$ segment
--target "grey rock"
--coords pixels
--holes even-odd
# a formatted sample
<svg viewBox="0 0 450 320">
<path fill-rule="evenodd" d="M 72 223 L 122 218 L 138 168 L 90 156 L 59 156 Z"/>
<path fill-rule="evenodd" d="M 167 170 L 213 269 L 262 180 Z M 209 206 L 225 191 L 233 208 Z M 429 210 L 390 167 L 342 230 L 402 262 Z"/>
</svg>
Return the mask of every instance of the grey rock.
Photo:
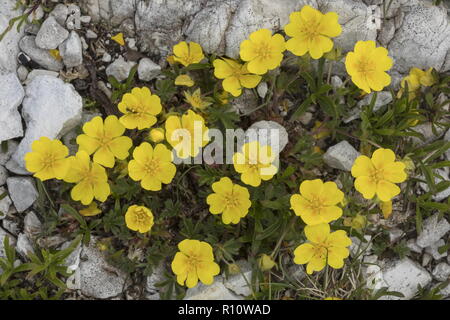
<svg viewBox="0 0 450 320">
<path fill-rule="evenodd" d="M 20 232 L 19 223 L 17 220 L 15 220 L 7 218 L 5 219 L 3 219 L 2 224 L 3 224 L 3 228 L 13 235 L 17 237 Z M 1 231 L 0 233 L 1 235 Z"/>
<path fill-rule="evenodd" d="M 268 87 L 267 82 L 261 82 L 257 87 L 257 92 L 260 98 L 264 98 L 266 95 L 268 91 Z"/>
<path fill-rule="evenodd" d="M 305 113 L 298 118 L 298 119 L 302 124 L 306 126 L 307 125 L 311 122 L 313 118 L 313 114 L 310 112 L 305 112 Z"/>
<path fill-rule="evenodd" d="M 424 253 L 422 256 L 422 267 L 427 267 L 433 259 L 432 255 L 428 253 Z"/>
<path fill-rule="evenodd" d="M 435 141 L 439 139 L 444 133 L 444 129 L 440 127 L 436 126 L 435 129 L 436 132 L 433 131 L 433 125 L 429 122 L 425 123 L 423 123 L 413 127 L 413 130 L 423 135 L 424 139 L 417 137 L 411 137 L 411 140 L 415 146 L 423 146 Z"/>
<path fill-rule="evenodd" d="M 437 264 L 433 270 L 432 273 L 433 277 L 438 281 L 445 281 L 449 279 L 450 275 L 450 265 L 444 262 L 440 262 L 442 263 Z"/>
<path fill-rule="evenodd" d="M 85 24 L 89 24 L 91 22 L 92 18 L 89 16 L 81 16 L 80 20 L 81 22 L 81 23 Z"/>
<path fill-rule="evenodd" d="M 136 64 L 135 62 L 129 61 L 125 61 L 125 59 L 121 56 L 118 58 L 106 68 L 106 72 L 107 76 L 114 76 L 119 82 L 123 81 L 127 79 L 131 70 Z"/>
<path fill-rule="evenodd" d="M 8 140 L 6 144 L 6 149 L 4 152 L 1 147 L 0 150 L 0 165 L 5 165 L 11 157 L 13 153 L 17 150 L 18 144 L 16 141 L 12 140 Z"/>
<path fill-rule="evenodd" d="M 81 29 L 81 11 L 79 7 L 77 5 L 73 4 L 69 4 L 68 7 L 68 13 L 69 13 L 68 17 L 66 21 L 66 27 L 70 30 L 77 30 Z"/>
<path fill-rule="evenodd" d="M 28 76 L 25 82 L 25 85 L 29 85 L 32 81 L 35 78 L 39 76 L 43 76 L 43 75 L 55 77 L 55 78 L 59 76 L 59 73 L 54 71 L 51 71 L 43 69 L 33 69 L 28 75 Z"/>
<path fill-rule="evenodd" d="M 17 239 L 16 251 L 25 259 L 28 259 L 29 254 L 34 254 L 35 252 L 32 243 L 26 234 L 22 233 L 20 233 Z"/>
<path fill-rule="evenodd" d="M 252 294 L 252 289 L 247 285 L 250 284 L 251 286 L 253 272 L 251 266 L 248 262 L 244 261 L 239 261 L 235 264 L 237 264 L 240 270 L 239 274 L 231 275 L 224 281 L 224 286 L 230 290 L 234 293 L 238 295 L 246 297 Z"/>
<path fill-rule="evenodd" d="M 50 54 L 48 50 L 40 49 L 42 48 L 37 47 L 35 42 L 36 36 L 24 36 L 19 43 L 20 49 L 26 54 L 35 62 L 44 68 L 50 70 L 55 71 L 59 71 L 64 67 L 61 61 L 57 60 Z"/>
<path fill-rule="evenodd" d="M 38 195 L 34 181 L 31 177 L 9 177 L 7 180 L 7 185 L 9 192 L 11 198 L 17 211 L 22 212 L 29 208 L 37 199 Z"/>
<path fill-rule="evenodd" d="M 43 9 L 42 5 L 40 5 L 28 16 L 27 20 L 30 24 L 31 23 L 34 21 L 38 21 L 43 18 L 45 14 Z"/>
<path fill-rule="evenodd" d="M 250 114 L 258 105 L 258 101 L 254 94 L 249 90 L 244 90 L 242 94 L 237 98 L 232 100 L 231 102 L 231 106 L 236 113 L 241 114 Z"/>
<path fill-rule="evenodd" d="M 439 220 L 439 214 L 437 213 L 423 221 L 423 229 L 421 233 L 417 238 L 416 243 L 419 247 L 425 248 L 432 245 L 441 239 L 450 229 L 450 225 L 447 221 L 445 217 Z"/>
<path fill-rule="evenodd" d="M 82 249 L 81 241 L 76 248 L 73 250 L 65 260 L 65 263 L 64 263 L 67 267 L 67 272 L 71 273 L 72 272 L 78 269 L 81 260 L 80 258 L 82 250 Z M 60 250 L 64 250 L 68 248 L 71 244 L 73 242 L 70 241 L 63 243 L 60 249 Z"/>
<path fill-rule="evenodd" d="M 136 6 L 136 0 L 110 0 L 110 4 L 112 13 L 111 23 L 115 26 L 120 25 L 125 19 L 133 17 L 135 12 Z"/>
<path fill-rule="evenodd" d="M 246 142 L 258 140 L 261 146 L 267 145 L 271 145 L 272 151 L 276 154 L 280 152 L 284 149 L 288 142 L 288 134 L 286 130 L 283 126 L 276 122 L 272 121 L 267 121 L 263 120 L 254 123 L 247 129 L 246 134 Z"/>
<path fill-rule="evenodd" d="M 25 81 L 29 73 L 28 69 L 22 65 L 18 67 L 17 71 L 17 75 L 19 79 L 21 82 Z"/>
<path fill-rule="evenodd" d="M 349 122 L 360 118 L 360 114 L 363 107 L 363 106 L 370 105 L 372 98 L 375 93 L 371 93 L 371 94 L 366 95 L 362 100 L 358 102 L 357 107 L 356 107 L 349 112 L 351 114 L 346 118 L 344 119 L 344 123 L 349 123 Z M 380 91 L 382 92 L 377 92 L 377 98 L 374 105 L 373 110 L 375 112 L 382 108 L 384 106 L 388 104 L 393 101 L 392 95 L 390 92 L 386 91 Z"/>
<path fill-rule="evenodd" d="M 134 18 L 135 17 L 126 19 L 121 23 L 120 28 L 126 37 L 133 37 L 136 35 L 135 28 Z"/>
<path fill-rule="evenodd" d="M 0 187 L 0 195 L 5 195 L 3 194 L 7 193 L 5 197 L 4 198 L 0 200 L 0 220 L 5 218 L 9 212 L 12 201 L 7 191 L 4 187 Z"/>
<path fill-rule="evenodd" d="M 393 38 L 395 34 L 395 24 L 393 20 L 389 20 L 385 19 L 382 24 L 382 27 L 378 35 L 378 39 L 383 46 L 386 47 Z"/>
<path fill-rule="evenodd" d="M 394 69 L 402 73 L 408 73 L 410 68 L 415 67 L 426 69 L 433 67 L 439 71 L 446 71 L 443 67 L 448 52 L 450 48 L 450 25 L 446 10 L 443 6 L 438 6 L 432 5 L 430 1 L 403 1 L 396 14 L 398 18 L 398 27 L 393 38 L 390 42 L 388 47 L 389 53 L 395 60 Z"/>
<path fill-rule="evenodd" d="M 413 298 L 417 292 L 418 286 L 425 287 L 432 281 L 431 275 L 423 268 L 409 258 L 404 258 L 404 259 L 391 262 L 383 270 L 383 277 L 390 291 L 395 291 L 400 292 L 405 296 L 402 298 L 392 296 L 388 296 L 381 298 L 388 300 L 407 300 Z"/>
<path fill-rule="evenodd" d="M 437 184 L 444 181 L 448 181 L 450 180 L 449 175 L 449 169 L 446 167 L 434 170 L 434 183 Z M 448 188 L 443 190 L 432 195 L 432 199 L 436 201 L 441 201 L 448 198 L 450 195 L 450 187 Z M 428 184 L 425 182 L 419 182 L 419 184 L 420 188 L 426 192 L 430 191 Z M 424 176 L 420 176 L 419 178 L 423 180 L 425 180 Z"/>
<path fill-rule="evenodd" d="M 241 300 L 244 298 L 234 294 L 229 290 L 224 285 L 222 276 L 216 276 L 213 283 L 209 286 L 202 283 L 199 283 L 196 287 L 190 288 L 187 291 L 184 300 Z"/>
<path fill-rule="evenodd" d="M 86 36 L 89 39 L 96 39 L 98 36 L 95 32 L 89 29 L 88 31 L 87 29 Z"/>
<path fill-rule="evenodd" d="M 339 76 L 335 75 L 331 77 L 331 84 L 334 89 L 341 88 L 345 85 L 344 84 L 342 80 Z"/>
<path fill-rule="evenodd" d="M 224 36 L 229 26 L 229 22 L 237 8 L 239 1 L 231 0 L 227 0 L 225 1 L 209 1 L 205 7 L 194 16 L 186 30 L 187 38 L 188 41 L 193 41 L 201 44 L 205 52 L 223 54 L 225 49 L 225 43 Z"/>
<path fill-rule="evenodd" d="M 22 27 L 18 32 L 17 28 L 12 28 L 4 37 L 0 43 L 0 74 L 12 72 L 16 72 L 17 66 L 17 60 L 16 58 L 19 52 L 18 44 L 24 32 Z M 5 30 L 8 26 L 10 20 L 18 16 L 22 15 L 23 12 L 22 7 L 15 11 L 16 4 L 16 0 L 0 0 L 0 29 L 1 31 Z"/>
<path fill-rule="evenodd" d="M 15 238 L 13 237 L 4 230 L 1 227 L 0 230 L 0 258 L 4 258 L 6 257 L 4 245 L 4 241 L 5 237 L 8 237 L 9 239 L 9 244 L 13 246 L 15 246 L 16 242 Z"/>
<path fill-rule="evenodd" d="M 143 81 L 149 81 L 157 77 L 161 72 L 161 68 L 158 64 L 154 63 L 151 59 L 147 58 L 142 58 L 139 62 L 138 68 L 137 70 L 139 79 Z"/>
<path fill-rule="evenodd" d="M 41 27 L 36 37 L 36 44 L 39 48 L 44 49 L 55 49 L 69 36 L 69 32 L 60 25 L 53 16 L 49 16 L 44 22 Z"/>
<path fill-rule="evenodd" d="M 96 23 L 100 21 L 101 19 L 108 20 L 111 18 L 111 13 L 112 15 L 110 4 L 110 0 L 81 0 L 80 3 L 80 7 L 82 11 L 86 13 L 90 16 L 92 17 L 92 21 Z"/>
<path fill-rule="evenodd" d="M 302 265 L 293 264 L 293 265 L 289 267 L 288 271 L 289 275 L 293 277 L 293 279 L 294 279 L 300 282 L 302 280 L 307 276 L 305 269 L 306 268 Z"/>
<path fill-rule="evenodd" d="M 365 242 L 362 242 L 359 238 L 355 237 L 350 237 L 352 243 L 349 247 L 350 254 L 354 257 L 358 256 L 359 259 L 362 259 L 364 255 L 365 256 L 370 255 L 372 251 L 372 240 L 371 242 L 372 237 L 370 235 L 366 235 L 364 236 Z"/>
<path fill-rule="evenodd" d="M 24 91 L 20 82 L 15 73 L 9 73 L 4 75 L 0 75 L 0 141 L 5 141 L 14 138 L 23 136 L 22 120 L 17 109 L 20 104 L 21 104 L 24 97 Z"/>
<path fill-rule="evenodd" d="M 50 14 L 52 16 L 53 16 L 60 25 L 63 26 L 65 25 L 67 17 L 69 13 L 69 10 L 67 6 L 68 5 L 62 4 L 61 3 L 56 5 Z"/>
<path fill-rule="evenodd" d="M 80 66 L 83 62 L 83 50 L 80 38 L 76 31 L 71 31 L 70 35 L 60 46 L 60 53 L 64 63 L 68 69 L 69 68 Z"/>
<path fill-rule="evenodd" d="M 351 171 L 353 164 L 356 159 L 360 154 L 357 150 L 353 148 L 354 147 L 344 140 L 333 146 L 328 148 L 326 152 L 323 156 L 325 163 L 329 166 L 336 169 L 347 171 Z"/>
<path fill-rule="evenodd" d="M 442 252 L 444 253 L 439 253 L 439 248 L 445 246 L 446 242 L 442 239 L 439 240 L 426 248 L 425 247 L 425 252 L 429 254 L 433 257 L 434 260 L 438 260 L 447 256 L 447 251 Z"/>
<path fill-rule="evenodd" d="M 37 216 L 33 211 L 29 211 L 31 212 L 28 212 L 24 219 L 24 233 L 27 235 L 29 239 L 33 239 L 34 238 L 42 232 L 42 224 L 38 217 Z"/>
<path fill-rule="evenodd" d="M 82 105 L 82 101 L 81 97 L 75 90 L 71 84 L 64 83 L 61 79 L 48 76 L 38 76 L 32 80 L 26 89 L 26 96 L 23 102 L 22 114 L 27 126 L 25 136 L 20 143 L 16 151 L 6 165 L 9 170 L 17 173 L 26 174 L 27 172 L 24 168 L 24 155 L 31 150 L 31 143 L 43 136 L 54 139 L 63 135 L 75 127 L 81 121 Z"/>
<path fill-rule="evenodd" d="M 160 288 L 155 285 L 165 280 L 164 272 L 165 270 L 164 264 L 161 263 L 154 269 L 151 275 L 147 276 L 146 281 L 146 287 L 145 289 L 147 293 L 147 299 L 152 300 L 159 300 L 160 298 Z"/>
<path fill-rule="evenodd" d="M 390 243 L 394 243 L 398 241 L 405 233 L 400 229 L 396 228 L 392 228 L 394 229 L 389 230 L 389 237 Z"/>
<path fill-rule="evenodd" d="M 414 239 L 409 239 L 406 244 L 407 248 L 413 252 L 421 254 L 423 249 L 424 248 L 422 248 L 416 244 L 416 240 Z"/>
<path fill-rule="evenodd" d="M 79 265 L 80 271 L 80 288 L 82 293 L 87 296 L 100 299 L 105 299 L 114 297 L 122 293 L 122 292 L 125 287 L 125 281 L 126 275 L 120 270 L 108 264 L 104 254 L 96 246 L 96 239 L 91 239 L 91 242 L 89 246 L 83 246 L 81 255 L 82 259 Z"/>
</svg>

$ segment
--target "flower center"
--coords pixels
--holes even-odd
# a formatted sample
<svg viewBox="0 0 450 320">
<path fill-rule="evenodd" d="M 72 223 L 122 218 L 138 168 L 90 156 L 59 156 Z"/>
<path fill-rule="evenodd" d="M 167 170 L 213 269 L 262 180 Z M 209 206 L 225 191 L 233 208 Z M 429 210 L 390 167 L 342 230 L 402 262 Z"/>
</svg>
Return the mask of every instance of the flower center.
<svg viewBox="0 0 450 320">
<path fill-rule="evenodd" d="M 360 60 L 357 67 L 359 73 L 365 74 L 369 74 L 375 71 L 375 64 L 370 60 L 366 57 Z"/>
<path fill-rule="evenodd" d="M 136 224 L 140 224 L 141 225 L 146 223 L 149 217 L 148 216 L 143 209 L 135 209 L 134 214 L 134 219 Z"/>
<path fill-rule="evenodd" d="M 369 176 L 377 185 L 380 180 L 383 180 L 383 169 L 373 169 Z"/>
<path fill-rule="evenodd" d="M 319 30 L 320 21 L 315 21 L 313 22 L 309 21 L 309 22 L 304 24 L 302 27 L 302 31 L 308 39 L 308 40 L 312 40 L 314 39 L 320 34 L 318 30 Z"/>
<path fill-rule="evenodd" d="M 187 260 L 188 266 L 188 271 L 195 271 L 197 267 L 201 261 L 200 257 L 197 255 L 193 253 L 190 253 L 187 255 L 189 259 Z"/>
<path fill-rule="evenodd" d="M 44 168 L 48 168 L 53 166 L 55 161 L 57 160 L 54 154 L 52 153 L 47 153 L 44 158 L 43 161 Z"/>
<path fill-rule="evenodd" d="M 86 181 L 87 183 L 91 185 L 95 185 L 97 183 L 98 179 L 96 175 L 90 170 L 89 170 L 84 173 L 82 180 Z"/>
<path fill-rule="evenodd" d="M 144 107 L 140 104 L 135 104 L 137 105 L 133 105 L 127 106 L 127 108 L 131 113 L 135 113 L 139 114 L 144 113 Z"/>
<path fill-rule="evenodd" d="M 271 49 L 270 45 L 266 42 L 262 42 L 264 43 L 260 43 L 256 51 L 258 57 L 265 60 L 266 59 L 270 59 L 271 55 Z"/>
<path fill-rule="evenodd" d="M 321 198 L 316 196 L 312 198 L 314 199 L 309 200 L 309 206 L 311 210 L 315 213 L 321 212 L 320 211 L 324 206 L 323 207 L 323 202 Z"/>
<path fill-rule="evenodd" d="M 158 160 L 154 159 L 151 160 L 145 164 L 144 169 L 145 170 L 147 174 L 151 175 L 155 175 L 160 169 L 160 163 Z"/>
<path fill-rule="evenodd" d="M 229 192 L 225 197 L 225 201 L 226 205 L 225 206 L 229 208 L 234 208 L 238 207 L 240 203 L 239 199 L 234 196 L 232 192 Z"/>
</svg>

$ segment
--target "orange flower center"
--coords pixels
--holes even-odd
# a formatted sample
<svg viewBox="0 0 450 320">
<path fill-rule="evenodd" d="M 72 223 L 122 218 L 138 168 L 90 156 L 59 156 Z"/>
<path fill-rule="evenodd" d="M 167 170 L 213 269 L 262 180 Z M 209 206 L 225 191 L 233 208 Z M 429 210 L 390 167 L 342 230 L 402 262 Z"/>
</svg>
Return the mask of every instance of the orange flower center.
<svg viewBox="0 0 450 320">
<path fill-rule="evenodd" d="M 155 175 L 156 173 L 160 171 L 160 161 L 155 159 L 153 159 L 149 161 L 144 165 L 144 169 L 148 175 Z"/>
<path fill-rule="evenodd" d="M 55 161 L 58 160 L 54 154 L 52 153 L 47 153 L 43 158 L 43 164 L 44 168 L 48 168 L 53 167 Z"/>
<path fill-rule="evenodd" d="M 269 43 L 265 42 L 261 43 L 260 43 L 256 50 L 257 55 L 260 59 L 267 60 L 271 58 L 271 47 Z"/>
<path fill-rule="evenodd" d="M 200 257 L 196 254 L 192 252 L 189 253 L 185 255 L 188 257 L 187 263 L 188 265 L 188 271 L 190 272 L 195 271 L 197 267 L 201 261 Z"/>
<path fill-rule="evenodd" d="M 366 57 L 364 57 L 360 59 L 357 66 L 358 72 L 363 74 L 366 75 L 367 75 L 376 71 L 376 67 L 374 61 L 371 60 Z"/>
<path fill-rule="evenodd" d="M 384 172 L 384 170 L 382 169 L 378 169 L 374 168 L 369 174 L 369 176 L 377 185 L 380 180 L 383 180 Z"/>
<path fill-rule="evenodd" d="M 226 203 L 225 207 L 231 208 L 235 208 L 239 206 L 240 204 L 240 202 L 238 198 L 231 192 L 225 195 L 225 203 Z"/>
<path fill-rule="evenodd" d="M 135 225 L 136 224 L 142 225 L 148 223 L 149 218 L 150 218 L 142 208 L 137 208 L 139 209 L 135 209 L 134 212 L 133 217 Z"/>
<path fill-rule="evenodd" d="M 318 196 L 316 196 L 312 198 L 314 199 L 309 200 L 309 205 L 310 209 L 314 212 L 314 214 L 318 213 L 324 207 L 323 202 L 323 200 Z"/>
</svg>

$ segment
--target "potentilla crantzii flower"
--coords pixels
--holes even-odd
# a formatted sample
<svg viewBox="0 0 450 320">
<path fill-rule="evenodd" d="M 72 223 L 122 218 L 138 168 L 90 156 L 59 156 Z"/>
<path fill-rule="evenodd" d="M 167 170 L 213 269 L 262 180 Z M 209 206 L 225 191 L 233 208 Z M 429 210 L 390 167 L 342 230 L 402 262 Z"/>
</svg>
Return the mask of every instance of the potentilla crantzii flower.
<svg viewBox="0 0 450 320">
<path fill-rule="evenodd" d="M 355 85 L 367 93 L 374 91 L 380 91 L 391 83 L 391 77 L 386 72 L 393 66 L 393 60 L 388 55 L 388 50 L 383 47 L 376 47 L 375 41 L 370 40 L 368 41 L 358 41 L 354 47 L 354 51 L 347 54 L 345 62 L 346 69 Z"/>
<path fill-rule="evenodd" d="M 201 94 L 201 90 L 202 89 L 198 88 L 192 94 L 186 91 L 184 93 L 186 100 L 194 109 L 198 109 L 202 110 L 211 105 L 211 102 L 206 101 L 202 96 Z"/>
<path fill-rule="evenodd" d="M 363 155 L 359 156 L 355 161 L 351 170 L 352 176 L 356 178 L 354 184 L 356 189 L 367 199 L 372 199 L 376 194 L 381 201 L 385 202 L 389 201 L 400 193 L 400 188 L 394 183 L 400 183 L 406 180 L 407 176 L 404 163 L 400 161 L 395 161 L 395 155 L 392 150 L 380 148 L 375 151 L 371 158 Z"/>
<path fill-rule="evenodd" d="M 246 184 L 256 187 L 260 185 L 262 180 L 269 180 L 277 173 L 278 169 L 273 163 L 275 160 L 275 156 L 270 146 L 261 146 L 257 140 L 243 145 L 240 152 L 235 153 L 233 157 L 233 162 L 236 172 L 241 173 L 241 180 Z"/>
<path fill-rule="evenodd" d="M 212 214 L 218 214 L 222 213 L 222 220 L 224 224 L 237 224 L 240 220 L 242 218 L 246 216 L 251 205 L 250 196 L 248 189 L 239 185 L 232 183 L 231 179 L 227 177 L 223 177 L 219 181 L 212 184 L 213 193 L 209 195 L 206 200 L 210 207 L 209 209 Z"/>
<path fill-rule="evenodd" d="M 240 96 L 242 92 L 242 88 L 254 88 L 258 85 L 261 80 L 261 76 L 253 74 L 249 72 L 247 67 L 249 63 L 241 64 L 234 60 L 225 58 L 217 59 L 213 61 L 214 69 L 214 75 L 220 79 L 224 79 L 222 83 L 224 90 L 230 93 L 235 97 Z"/>
<path fill-rule="evenodd" d="M 338 269 L 342 268 L 344 264 L 343 260 L 349 256 L 349 251 L 347 248 L 352 242 L 344 230 L 340 230 L 330 233 L 330 226 L 326 223 L 311 226 L 307 225 L 304 230 L 306 237 L 309 241 L 297 247 L 294 252 L 294 262 L 297 264 L 307 264 L 306 270 L 308 274 L 312 274 L 315 271 L 321 271 L 327 264 L 334 269 Z"/>
<path fill-rule="evenodd" d="M 76 155 L 68 158 L 70 162 L 70 168 L 64 179 L 67 182 L 76 184 L 71 191 L 72 200 L 79 201 L 84 205 L 88 205 L 92 202 L 94 198 L 101 202 L 104 202 L 110 194 L 110 187 L 107 181 L 108 179 L 105 169 L 100 165 L 91 161 L 89 156 L 85 151 L 81 150 L 76 153 Z"/>
<path fill-rule="evenodd" d="M 290 201 L 292 208 L 296 215 L 300 216 L 305 223 L 309 225 L 313 225 L 323 223 L 328 223 L 341 217 L 343 212 L 341 208 L 337 205 L 343 200 L 344 196 L 343 192 L 338 189 L 336 183 L 332 182 L 324 182 L 320 179 L 302 181 L 300 188 L 300 194 L 295 194 L 291 196 Z"/>
<path fill-rule="evenodd" d="M 64 178 L 69 168 L 69 164 L 66 157 L 68 156 L 69 152 L 67 147 L 62 144 L 60 140 L 51 140 L 46 137 L 41 137 L 40 139 L 33 142 L 31 147 L 32 151 L 27 153 L 24 158 L 26 169 L 34 174 L 34 176 L 42 181 L 55 178 L 60 179 Z"/>
<path fill-rule="evenodd" d="M 172 154 L 166 146 L 162 144 L 157 144 L 154 149 L 149 143 L 145 142 L 140 145 L 141 146 L 135 148 L 133 152 L 133 160 L 130 161 L 128 165 L 128 172 L 130 177 L 135 181 L 140 181 L 143 188 L 147 190 L 156 191 L 161 190 L 162 183 L 169 184 L 172 180 L 176 172 L 176 168 L 172 161 Z"/>
<path fill-rule="evenodd" d="M 189 42 L 189 44 L 183 41 L 173 46 L 173 60 L 182 64 L 185 66 L 189 66 L 191 64 L 199 63 L 203 60 L 204 56 L 201 46 L 195 42 Z"/>
<path fill-rule="evenodd" d="M 313 59 L 318 59 L 322 57 L 324 53 L 331 51 L 333 47 L 333 42 L 330 38 L 339 36 L 343 30 L 338 22 L 338 15 L 334 12 L 323 13 L 307 5 L 302 8 L 300 12 L 294 12 L 290 14 L 290 23 L 285 26 L 284 29 L 287 35 L 293 37 L 286 42 L 286 49 L 298 56 L 302 56 L 308 52 Z"/>
<path fill-rule="evenodd" d="M 220 270 L 219 265 L 214 262 L 214 257 L 212 247 L 206 242 L 195 240 L 185 239 L 178 244 L 179 252 L 177 252 L 171 264 L 172 270 L 177 277 L 177 282 L 181 285 L 185 285 L 189 288 L 195 287 L 199 280 L 204 284 L 209 285 L 213 283 L 215 275 L 219 274 Z"/>
<path fill-rule="evenodd" d="M 240 56 L 242 60 L 248 62 L 247 68 L 249 72 L 260 75 L 265 74 L 268 70 L 272 70 L 279 66 L 283 58 L 283 53 L 285 50 L 285 41 L 283 36 L 279 34 L 272 35 L 271 31 L 267 29 L 261 29 L 250 34 L 249 39 L 243 41 L 240 46 Z"/>
<path fill-rule="evenodd" d="M 79 150 L 86 151 L 88 155 L 94 154 L 93 161 L 106 167 L 111 168 L 115 165 L 115 158 L 122 160 L 126 159 L 130 153 L 128 152 L 132 145 L 132 140 L 128 137 L 123 135 L 125 131 L 125 127 L 120 123 L 116 116 L 108 116 L 104 121 L 100 116 L 96 116 L 90 121 L 83 125 L 83 130 L 84 134 L 79 135 L 76 140 L 79 146 Z"/>
<path fill-rule="evenodd" d="M 154 219 L 153 214 L 151 210 L 144 206 L 132 205 L 128 209 L 125 215 L 125 221 L 127 226 L 130 230 L 137 231 L 140 233 L 145 233 L 149 231 L 152 227 L 154 223 Z"/>
<path fill-rule="evenodd" d="M 118 105 L 119 111 L 124 114 L 119 120 L 127 129 L 133 129 L 137 128 L 139 130 L 149 128 L 155 124 L 157 120 L 156 115 L 162 112 L 162 107 L 160 99 L 157 95 L 151 93 L 150 89 L 144 87 L 142 88 L 136 88 L 132 89 L 131 93 L 127 93 L 123 96 L 122 100 Z"/>
</svg>

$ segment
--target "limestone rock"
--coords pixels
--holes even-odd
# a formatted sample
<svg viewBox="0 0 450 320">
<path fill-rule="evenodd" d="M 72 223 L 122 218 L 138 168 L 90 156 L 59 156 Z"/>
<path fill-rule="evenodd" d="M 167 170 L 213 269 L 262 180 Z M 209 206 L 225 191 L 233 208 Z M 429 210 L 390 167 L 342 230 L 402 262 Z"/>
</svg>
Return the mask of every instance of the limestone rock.
<svg viewBox="0 0 450 320">
<path fill-rule="evenodd" d="M 57 60 L 50 54 L 48 50 L 40 49 L 42 48 L 37 47 L 35 42 L 36 36 L 24 36 L 19 43 L 20 49 L 26 54 L 35 62 L 44 68 L 49 70 L 56 71 L 60 71 L 63 67 L 63 63 Z"/>
<path fill-rule="evenodd" d="M 24 91 L 20 82 L 15 73 L 8 73 L 10 74 L 0 75 L 0 141 L 5 141 L 14 138 L 23 136 L 22 120 L 20 114 L 17 109 L 22 102 L 24 95 Z"/>
<path fill-rule="evenodd" d="M 326 152 L 323 156 L 325 163 L 329 166 L 336 169 L 348 171 L 351 171 L 353 164 L 356 159 L 360 154 L 357 150 L 353 148 L 354 147 L 344 140 L 333 146 L 328 148 Z"/>
<path fill-rule="evenodd" d="M 36 36 L 36 44 L 39 48 L 44 49 L 55 49 L 69 36 L 69 32 L 60 25 L 53 16 L 50 15 L 44 22 L 41 26 L 40 30 Z"/>
<path fill-rule="evenodd" d="M 18 212 L 22 212 L 29 208 L 36 200 L 38 196 L 38 194 L 33 178 L 29 177 L 11 177 L 7 179 L 7 185 L 10 196 L 13 202 L 15 207 Z"/>
</svg>

